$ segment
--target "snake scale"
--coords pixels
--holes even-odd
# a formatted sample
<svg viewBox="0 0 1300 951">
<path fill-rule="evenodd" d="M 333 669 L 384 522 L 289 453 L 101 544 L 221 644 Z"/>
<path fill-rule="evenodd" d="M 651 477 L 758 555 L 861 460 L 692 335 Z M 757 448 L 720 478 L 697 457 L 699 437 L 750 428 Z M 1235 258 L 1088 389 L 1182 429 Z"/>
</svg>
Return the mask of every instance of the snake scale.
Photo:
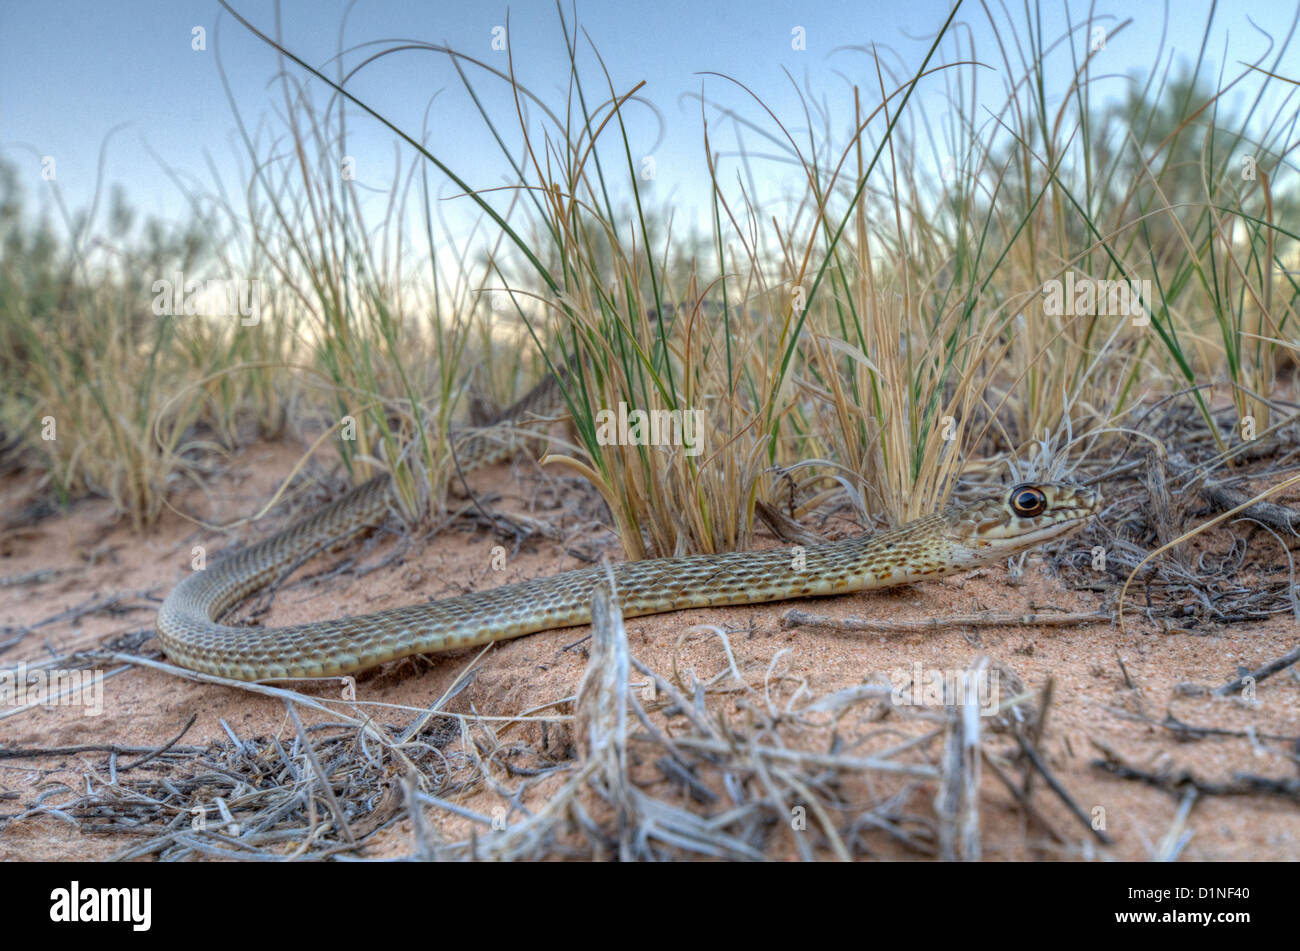
<svg viewBox="0 0 1300 951">
<path fill-rule="evenodd" d="M 159 610 L 155 629 L 168 657 L 188 668 L 240 680 L 272 680 L 343 675 L 406 656 L 462 648 L 590 622 L 592 591 L 607 575 L 599 565 L 441 600 L 369 614 L 277 628 L 222 625 L 220 617 L 316 552 L 382 522 L 393 505 L 391 479 L 382 474 L 261 542 L 235 551 L 178 582 Z M 992 563 L 1077 530 L 1100 509 L 1101 497 L 1094 491 L 1056 482 L 1021 483 L 991 498 L 949 508 L 892 530 L 804 547 L 640 560 L 611 568 L 623 616 L 636 617 L 690 608 L 748 604 L 878 589 L 954 574 Z M 452 436 L 463 469 L 483 464 L 511 450 L 488 429 Z M 504 423 L 522 416 L 554 397 L 554 384 L 542 384 L 503 415 Z"/>
</svg>

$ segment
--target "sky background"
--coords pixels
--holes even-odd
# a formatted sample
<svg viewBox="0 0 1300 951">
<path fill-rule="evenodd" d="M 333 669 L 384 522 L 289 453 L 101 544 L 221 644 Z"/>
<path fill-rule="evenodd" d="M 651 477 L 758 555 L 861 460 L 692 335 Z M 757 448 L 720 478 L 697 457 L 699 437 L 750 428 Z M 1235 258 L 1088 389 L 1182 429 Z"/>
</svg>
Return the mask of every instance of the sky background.
<svg viewBox="0 0 1300 951">
<path fill-rule="evenodd" d="M 0 0 L 0 158 L 15 165 L 30 209 L 50 211 L 49 185 L 41 179 L 41 159 L 54 158 L 57 184 L 71 208 L 89 205 L 103 164 L 102 183 L 122 185 L 132 203 L 145 214 L 184 217 L 187 201 L 158 160 L 199 189 L 212 189 L 215 175 L 238 201 L 248 177 L 249 158 L 237 132 L 231 98 L 266 156 L 284 153 L 284 98 L 276 53 L 210 0 L 103 3 L 92 0 Z M 578 2 L 579 55 L 591 98 L 607 96 L 588 36 L 598 49 L 619 93 L 643 80 L 645 105 L 628 108 L 632 154 L 656 159 L 651 196 L 685 221 L 707 221 L 708 186 L 699 95 L 705 95 L 714 150 L 724 153 L 724 181 L 737 182 L 735 130 L 719 117 L 718 107 L 733 108 L 769 132 L 780 133 L 763 108 L 738 86 L 702 71 L 723 73 L 744 84 L 795 133 L 807 128 L 795 82 L 826 106 L 840 145 L 852 121 L 852 84 L 860 84 L 868 107 L 878 101 L 874 67 L 860 48 L 876 44 L 899 79 L 917 68 L 952 6 L 945 0 L 812 2 L 659 0 L 644 2 Z M 234 0 L 233 8 L 314 66 L 334 75 L 341 46 L 349 69 L 371 52 L 405 39 L 444 44 L 505 70 L 508 54 L 492 49 L 493 29 L 509 21 L 515 70 L 521 82 L 559 111 L 564 109 L 569 64 L 554 2 L 361 2 Z M 510 179 L 500 152 L 445 55 L 407 50 L 373 62 L 348 82 L 349 89 L 416 138 L 427 118 L 429 148 L 477 188 L 501 185 Z M 1093 14 L 1109 32 L 1128 16 L 1135 22 L 1109 40 L 1094 69 L 1097 100 L 1122 96 L 1132 70 L 1149 71 L 1156 62 L 1195 61 L 1211 8 L 1210 2 L 1177 3 L 1173 14 L 1158 4 L 1098 3 Z M 1297 8 L 1274 0 L 1220 4 L 1205 57 L 1212 86 L 1295 31 Z M 349 113 L 349 153 L 355 157 L 357 182 L 380 196 L 409 169 L 414 152 L 354 107 Z M 995 111 L 1005 99 L 1008 76 L 985 6 L 967 1 L 937 63 L 967 57 L 969 42 L 982 63 L 979 101 Z M 769 201 L 800 186 L 791 165 L 761 158 L 777 150 L 755 132 L 746 132 L 743 146 L 755 157 L 753 183 Z M 514 148 L 521 139 L 506 84 L 466 66 L 478 92 Z M 1030 10 L 1053 39 L 1087 19 L 1089 3 L 1045 2 Z M 1012 26 L 994 3 L 1001 40 L 1016 58 L 1029 39 L 1022 6 L 1012 3 Z M 925 79 L 915 102 L 936 120 L 947 110 L 944 78 Z M 446 183 L 439 187 L 440 209 L 463 233 L 471 207 Z M 1048 60 L 1050 87 L 1065 90 L 1075 65 L 1063 47 Z M 318 106 L 328 102 L 329 90 L 314 81 L 308 85 Z M 1300 76 L 1300 53 L 1281 66 L 1284 75 Z M 192 49 L 194 27 L 205 28 L 206 51 Z M 806 30 L 806 50 L 791 48 L 795 27 Z M 288 73 L 296 84 L 309 78 L 291 64 Z M 231 92 L 224 90 L 218 65 L 224 68 Z"/>
</svg>

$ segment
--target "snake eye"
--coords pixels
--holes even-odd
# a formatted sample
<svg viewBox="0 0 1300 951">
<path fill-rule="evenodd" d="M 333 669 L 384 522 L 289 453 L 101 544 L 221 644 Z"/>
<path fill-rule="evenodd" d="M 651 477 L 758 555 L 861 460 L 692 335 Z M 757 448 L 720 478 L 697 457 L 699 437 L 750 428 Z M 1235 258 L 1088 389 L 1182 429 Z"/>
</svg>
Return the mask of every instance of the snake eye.
<svg viewBox="0 0 1300 951">
<path fill-rule="evenodd" d="M 1031 517 L 1039 515 L 1045 510 L 1047 503 L 1046 495 L 1038 488 L 1028 485 L 1019 485 L 1012 489 L 1010 498 L 1012 508 L 1017 515 L 1025 517 Z"/>
</svg>

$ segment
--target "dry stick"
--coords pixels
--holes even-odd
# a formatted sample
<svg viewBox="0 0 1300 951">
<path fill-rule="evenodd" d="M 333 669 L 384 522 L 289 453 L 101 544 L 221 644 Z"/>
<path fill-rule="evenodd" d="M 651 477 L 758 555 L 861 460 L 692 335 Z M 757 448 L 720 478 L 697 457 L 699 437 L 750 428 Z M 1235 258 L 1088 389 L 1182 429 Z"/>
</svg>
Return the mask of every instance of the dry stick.
<svg viewBox="0 0 1300 951">
<path fill-rule="evenodd" d="M 1220 483 L 1202 482 L 1198 491 L 1211 505 L 1222 510 L 1240 510 L 1245 517 L 1295 537 L 1300 537 L 1300 513 L 1288 507 L 1265 501 L 1249 504 L 1250 496 L 1244 492 L 1228 488 Z M 1197 467 L 1192 466 L 1180 452 L 1169 456 L 1169 465 L 1181 479 L 1194 473 Z M 1293 611 L 1300 612 L 1300 608 L 1296 608 L 1293 599 Z M 1194 478 L 1188 484 L 1195 484 Z M 1204 472 L 1202 479 L 1209 474 Z"/>
<path fill-rule="evenodd" d="M 489 643 L 483 647 L 473 659 L 463 667 L 451 684 L 436 701 L 418 715 L 396 740 L 397 744 L 404 744 L 420 733 L 432 718 L 443 713 L 441 708 L 458 694 L 474 680 L 477 675 L 476 665 L 493 645 Z"/>
<path fill-rule="evenodd" d="M 1012 626 L 1064 626 L 1113 620 L 1113 613 L 1105 610 L 1077 613 L 1004 615 L 987 612 L 918 620 L 880 621 L 852 617 L 841 619 L 808 613 L 793 607 L 780 618 L 780 627 L 810 626 L 842 631 L 876 633 L 903 633 L 941 630 L 958 626 L 987 627 Z"/>
<path fill-rule="evenodd" d="M 32 701 L 20 706 L 14 706 L 0 713 L 0 720 L 13 716 L 17 716 L 41 706 L 47 706 L 63 698 L 77 694 L 84 693 L 87 688 L 83 685 L 79 687 L 70 687 L 61 691 L 57 695 L 40 700 Z M 28 665 L 28 669 L 50 669 L 67 659 L 78 656 L 83 652 L 75 652 L 60 658 L 48 658 L 37 663 Z M 114 677 L 129 670 L 130 666 L 120 666 L 102 674 L 101 681 Z M 11 671 L 13 667 L 6 670 Z"/>
<path fill-rule="evenodd" d="M 982 656 L 971 669 L 965 672 L 965 703 L 956 709 L 962 726 L 960 732 L 963 781 L 961 812 L 961 836 L 962 858 L 965 862 L 979 861 L 981 855 L 979 795 L 981 752 L 981 717 L 978 702 L 977 680 L 987 668 L 988 660 Z"/>
<path fill-rule="evenodd" d="M 1109 748 L 1093 740 L 1093 745 L 1102 751 L 1106 758 L 1092 761 L 1093 766 L 1121 778 L 1139 781 L 1178 796 L 1190 788 L 1200 794 L 1221 796 L 1267 794 L 1279 795 L 1300 802 L 1300 779 L 1261 776 L 1254 774 L 1234 773 L 1232 782 L 1212 782 L 1200 779 L 1187 769 L 1175 773 L 1157 774 L 1131 766 Z"/>
<path fill-rule="evenodd" d="M 932 780 L 940 777 L 941 773 L 936 767 L 919 764 L 896 763 L 877 757 L 855 757 L 796 750 L 750 743 L 742 748 L 721 741 L 689 736 L 674 737 L 674 742 L 680 747 L 721 754 L 750 753 L 770 760 L 806 764 L 833 769 L 886 772 L 913 776 Z M 633 733 L 631 738 L 640 740 L 646 738 Z"/>
<path fill-rule="evenodd" d="M 197 720 L 198 714 L 194 713 L 184 727 L 168 743 L 138 760 L 132 763 L 118 767 L 121 773 L 141 766 L 171 749 L 189 730 Z"/>
<path fill-rule="evenodd" d="M 78 567 L 67 566 L 59 568 L 48 568 L 0 578 L 0 587 L 5 587 L 32 584 L 43 584 L 69 573 L 82 570 Z"/>
<path fill-rule="evenodd" d="M 979 679 L 985 675 L 989 662 L 987 656 L 981 656 L 962 674 L 964 691 L 961 702 L 948 704 L 946 708 L 945 748 L 944 752 L 945 772 L 943 787 L 940 797 L 940 856 L 950 861 L 959 857 L 964 861 L 978 861 L 981 853 L 979 803 L 981 735 L 981 720 L 977 686 Z"/>
<path fill-rule="evenodd" d="M 1038 825 L 1058 844 L 1065 844 L 1066 840 L 1034 806 L 1028 797 L 997 763 L 986 750 L 981 750 L 983 761 L 991 770 L 1018 802 L 1028 817 Z"/>
<path fill-rule="evenodd" d="M 113 744 L 93 744 L 70 746 L 38 748 L 26 747 L 0 747 L 0 759 L 63 756 L 99 752 L 113 754 L 139 754 L 160 755 L 168 750 L 170 743 L 166 747 L 160 748 L 153 747 L 121 746 Z M 203 752 L 204 747 L 184 747 L 176 750 L 177 754 L 195 755 Z"/>
<path fill-rule="evenodd" d="M 1234 730 L 1222 728 L 1200 726 L 1182 721 L 1167 712 L 1162 722 L 1146 716 L 1106 705 L 1102 709 L 1118 718 L 1125 719 L 1164 729 L 1174 734 L 1177 739 L 1188 740 L 1210 737 L 1240 738 L 1281 741 L 1290 744 L 1300 743 L 1300 737 L 1260 732 L 1252 730 Z"/>
<path fill-rule="evenodd" d="M 1117 601 L 1116 616 L 1121 632 L 1127 633 L 1127 628 L 1124 622 L 1123 607 L 1128 588 L 1143 566 L 1167 550 L 1205 531 L 1222 523 L 1244 511 L 1251 509 L 1269 497 L 1300 483 L 1300 475 L 1296 475 L 1261 492 L 1248 500 L 1217 516 L 1150 552 L 1134 567 L 1122 587 Z"/>
<path fill-rule="evenodd" d="M 92 597 L 78 605 L 27 625 L 7 626 L 0 630 L 19 632 L 17 640 L 33 631 L 51 624 L 67 621 L 75 621 L 90 614 L 115 609 L 122 613 L 134 610 L 153 610 L 151 605 L 134 606 L 129 603 L 121 604 L 127 595 L 120 592 L 99 597 Z M 138 598 L 147 599 L 150 593 L 146 591 L 136 591 L 133 595 Z"/>
<path fill-rule="evenodd" d="M 303 745 L 306 757 L 319 779 L 325 798 L 336 823 L 347 839 L 349 843 L 355 845 L 356 841 L 351 829 L 346 820 L 335 796 L 327 775 L 320 765 L 311 742 L 302 725 L 292 701 L 285 697 L 284 702 Z"/>
<path fill-rule="evenodd" d="M 364 730 L 372 736 L 393 755 L 400 759 L 407 768 L 415 770 L 415 765 L 400 747 L 382 733 L 379 727 L 367 715 L 355 719 L 339 712 L 310 696 L 298 692 L 254 682 L 241 681 L 200 672 L 139 656 L 117 652 L 107 652 L 102 656 L 130 665 L 149 667 L 191 681 L 219 685 L 288 701 L 293 701 L 332 716 L 342 717 L 347 726 Z M 318 680 L 323 678 L 304 678 L 310 680 Z"/>
<path fill-rule="evenodd" d="M 1094 828 L 1089 818 L 1047 766 L 1036 748 L 1029 744 L 1020 731 L 1016 730 L 1013 734 L 1018 744 L 1033 766 L 1043 777 L 1052 789 L 1086 828 L 1104 845 L 1109 846 L 1113 844 L 1104 831 Z"/>
<path fill-rule="evenodd" d="M 1049 714 L 1053 703 L 1055 692 L 1055 676 L 1048 676 L 1040 695 L 1039 710 L 1038 715 L 1029 726 L 1029 739 L 1036 746 L 1040 743 L 1045 732 Z"/>
<path fill-rule="evenodd" d="M 1129 674 L 1123 658 L 1117 647 L 1114 650 L 1117 663 L 1124 677 L 1126 687 L 1131 690 L 1135 689 L 1135 685 Z"/>
<path fill-rule="evenodd" d="M 1215 689 L 1213 695 L 1222 697 L 1241 690 L 1248 680 L 1257 683 L 1277 672 L 1293 665 L 1300 661 L 1300 646 L 1285 655 L 1272 661 L 1257 669 Z"/>
<path fill-rule="evenodd" d="M 1194 830 L 1186 831 L 1186 820 L 1197 799 L 1197 793 L 1194 787 L 1187 790 L 1173 819 L 1169 828 L 1157 846 L 1153 859 L 1159 862 L 1175 862 L 1195 833 Z"/>
<path fill-rule="evenodd" d="M 528 537 L 529 532 L 509 517 L 504 515 L 490 515 L 481 503 L 478 497 L 469 485 L 458 457 L 456 444 L 457 440 L 453 438 L 448 440 L 448 448 L 457 476 L 466 495 L 473 507 L 484 520 L 495 530 L 505 535 L 501 528 L 502 523 L 509 527 L 514 538 L 517 550 L 520 540 Z"/>
<path fill-rule="evenodd" d="M 679 711 L 690 720 L 703 737 L 716 737 L 716 728 L 705 718 L 700 716 L 694 707 L 678 689 L 635 657 L 629 657 L 631 664 L 638 672 L 652 680 L 658 693 L 666 694 L 671 702 L 672 708 Z"/>
<path fill-rule="evenodd" d="M 1168 486 L 1167 473 L 1168 466 L 1160 465 L 1159 455 L 1153 450 L 1148 450 L 1145 456 L 1144 482 L 1147 489 L 1149 504 L 1146 512 L 1147 520 L 1155 531 L 1158 544 L 1164 545 L 1179 534 L 1175 528 L 1174 501 Z M 1180 564 L 1184 564 L 1184 554 L 1176 549 L 1174 555 Z M 1183 497 L 1180 492 L 1180 504 Z"/>
<path fill-rule="evenodd" d="M 418 779 L 414 773 L 407 773 L 402 780 L 403 796 L 412 828 L 412 834 L 415 844 L 416 857 L 422 861 L 433 861 L 436 857 L 436 848 L 434 844 L 434 837 L 429 828 L 424 811 L 419 801 Z"/>
<path fill-rule="evenodd" d="M 1300 512 L 1272 502 L 1262 501 L 1247 506 L 1241 511 L 1245 515 L 1284 532 L 1300 535 Z M 1222 510 L 1236 509 L 1246 504 L 1252 497 L 1247 493 L 1227 487 L 1221 484 L 1204 481 L 1197 489 L 1207 502 Z M 1169 467 L 1182 479 L 1196 470 L 1181 453 L 1172 453 L 1168 459 Z"/>
<path fill-rule="evenodd" d="M 308 695 L 258 682 L 238 680 L 200 672 L 144 657 L 120 652 L 104 652 L 103 656 L 128 665 L 148 667 L 186 680 L 223 686 L 280 699 L 289 699 L 326 714 L 344 717 L 344 722 L 351 727 L 365 727 L 380 741 L 386 740 L 369 721 L 369 718 L 354 720 Z M 299 678 L 305 680 L 338 680 L 334 677 L 320 678 Z"/>
</svg>

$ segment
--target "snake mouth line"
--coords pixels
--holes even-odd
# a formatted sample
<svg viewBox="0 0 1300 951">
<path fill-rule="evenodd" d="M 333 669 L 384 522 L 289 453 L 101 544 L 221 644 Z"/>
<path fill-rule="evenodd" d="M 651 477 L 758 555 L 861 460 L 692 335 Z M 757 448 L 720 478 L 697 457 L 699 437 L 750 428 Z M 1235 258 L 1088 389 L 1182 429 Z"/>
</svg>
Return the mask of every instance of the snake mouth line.
<svg viewBox="0 0 1300 951">
<path fill-rule="evenodd" d="M 1055 539 L 1066 537 L 1084 526 L 1088 519 L 1092 516 L 1092 512 L 1084 512 L 1076 516 L 1072 516 L 1024 535 L 1021 540 L 1025 542 L 1027 548 L 1036 546 Z"/>
<path fill-rule="evenodd" d="M 1080 493 L 1079 500 L 1080 504 L 1056 516 L 1056 521 L 1021 536 L 1019 540 L 1023 542 L 1025 548 L 1034 547 L 1049 541 L 1065 537 L 1079 530 L 1100 511 L 1102 504 L 1100 493 L 1090 492 L 1085 496 Z"/>
</svg>

